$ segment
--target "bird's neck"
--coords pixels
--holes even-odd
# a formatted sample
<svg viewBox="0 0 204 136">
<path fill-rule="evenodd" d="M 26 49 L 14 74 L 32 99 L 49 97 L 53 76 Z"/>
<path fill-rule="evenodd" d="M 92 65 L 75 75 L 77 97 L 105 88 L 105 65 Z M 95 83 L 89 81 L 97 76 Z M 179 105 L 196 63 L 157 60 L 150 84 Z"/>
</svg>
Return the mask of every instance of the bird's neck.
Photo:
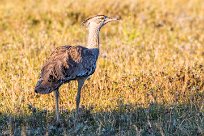
<svg viewBox="0 0 204 136">
<path fill-rule="evenodd" d="M 87 46 L 88 44 L 87 48 L 99 48 L 99 35 L 100 29 L 92 27 L 93 28 L 89 28 L 88 33 L 88 39 Z"/>
</svg>

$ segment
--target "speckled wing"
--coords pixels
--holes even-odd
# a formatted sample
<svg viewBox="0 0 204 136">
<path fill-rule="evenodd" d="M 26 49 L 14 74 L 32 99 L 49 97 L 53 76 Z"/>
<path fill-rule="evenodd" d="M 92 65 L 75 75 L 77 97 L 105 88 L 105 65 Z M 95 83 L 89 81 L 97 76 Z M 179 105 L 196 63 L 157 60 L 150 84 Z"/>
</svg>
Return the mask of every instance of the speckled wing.
<svg viewBox="0 0 204 136">
<path fill-rule="evenodd" d="M 98 49 L 90 49 L 80 46 L 61 46 L 63 47 L 58 47 L 51 55 L 47 60 L 43 66 L 41 73 L 40 78 L 36 86 L 38 90 L 38 92 L 42 92 L 40 91 L 41 89 L 43 94 L 43 89 L 47 91 L 44 93 L 48 93 L 57 88 L 62 84 L 71 80 L 82 77 L 87 77 L 92 74 L 94 73 L 96 66 L 96 62 L 98 57 L 98 53 L 99 53 Z"/>
<path fill-rule="evenodd" d="M 94 73 L 96 67 L 96 63 L 98 56 L 98 49 L 89 49 L 81 46 L 77 46 L 73 48 L 70 48 L 69 51 L 69 56 L 67 60 L 68 68 L 65 68 L 65 81 L 71 80 L 77 78 L 83 77 L 87 77 L 92 74 Z"/>
<path fill-rule="evenodd" d="M 82 67 L 80 71 L 77 75 L 77 77 L 83 76 L 81 77 L 87 77 L 91 75 L 95 72 L 97 59 L 98 59 L 99 51 L 97 48 L 91 49 L 87 49 L 87 48 L 83 50 L 82 55 L 81 63 Z"/>
</svg>

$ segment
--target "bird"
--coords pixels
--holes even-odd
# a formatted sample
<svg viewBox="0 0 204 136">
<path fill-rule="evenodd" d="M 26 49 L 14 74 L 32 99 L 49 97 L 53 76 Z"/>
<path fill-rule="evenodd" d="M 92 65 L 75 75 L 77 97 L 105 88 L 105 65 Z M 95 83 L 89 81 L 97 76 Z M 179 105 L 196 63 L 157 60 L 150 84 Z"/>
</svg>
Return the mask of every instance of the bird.
<svg viewBox="0 0 204 136">
<path fill-rule="evenodd" d="M 58 123 L 60 119 L 59 110 L 59 90 L 60 86 L 73 80 L 76 80 L 78 83 L 78 87 L 76 97 L 76 114 L 78 114 L 82 87 L 83 87 L 85 80 L 95 72 L 97 62 L 99 54 L 100 44 L 99 39 L 99 35 L 101 28 L 110 22 L 117 21 L 121 18 L 117 16 L 113 17 L 109 17 L 105 15 L 95 15 L 97 16 L 90 17 L 83 21 L 82 24 L 84 26 L 88 29 L 88 37 L 86 46 L 77 45 L 73 46 L 69 45 L 61 46 L 56 48 L 47 59 L 42 67 L 41 71 L 40 76 L 34 89 L 36 93 L 43 94 L 48 94 L 54 91 L 55 97 L 55 109 L 56 119 Z"/>
</svg>

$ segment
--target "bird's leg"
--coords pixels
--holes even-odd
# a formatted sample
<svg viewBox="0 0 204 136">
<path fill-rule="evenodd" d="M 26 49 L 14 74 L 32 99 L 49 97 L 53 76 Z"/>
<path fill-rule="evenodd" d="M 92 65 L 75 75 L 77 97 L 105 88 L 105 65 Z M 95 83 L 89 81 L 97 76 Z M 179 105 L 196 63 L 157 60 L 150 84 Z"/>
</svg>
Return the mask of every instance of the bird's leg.
<svg viewBox="0 0 204 136">
<path fill-rule="evenodd" d="M 59 122 L 59 90 L 57 89 L 54 91 L 55 95 L 55 102 L 56 116 L 57 122 Z"/>
<path fill-rule="evenodd" d="M 86 79 L 87 78 L 81 78 L 77 80 L 78 82 L 78 89 L 76 97 L 76 111 L 78 117 L 79 107 L 81 94 L 81 90 L 83 86 Z"/>
</svg>

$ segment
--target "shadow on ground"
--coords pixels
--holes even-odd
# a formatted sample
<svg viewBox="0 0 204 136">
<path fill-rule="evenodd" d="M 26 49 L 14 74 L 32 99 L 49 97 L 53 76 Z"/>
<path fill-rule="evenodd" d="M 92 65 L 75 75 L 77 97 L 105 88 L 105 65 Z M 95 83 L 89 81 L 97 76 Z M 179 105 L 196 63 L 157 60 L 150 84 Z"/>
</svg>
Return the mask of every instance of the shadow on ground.
<svg viewBox="0 0 204 136">
<path fill-rule="evenodd" d="M 180 105 L 174 105 L 168 106 L 160 105 L 155 103 L 151 104 L 148 108 L 143 108 L 137 105 L 126 105 L 120 102 L 115 110 L 107 112 L 98 112 L 94 113 L 91 108 L 82 107 L 80 112 L 80 116 L 77 120 L 76 126 L 74 123 L 75 111 L 67 112 L 69 111 L 61 111 L 61 125 L 55 123 L 55 116 L 54 112 L 48 112 L 44 110 L 35 109 L 34 107 L 28 107 L 31 111 L 31 115 L 13 116 L 0 113 L 0 135 L 66 135 L 100 135 L 104 136 L 115 135 L 156 135 L 160 136 L 167 135 L 193 135 L 198 136 L 204 134 L 204 113 L 196 106 L 192 104 Z"/>
</svg>

